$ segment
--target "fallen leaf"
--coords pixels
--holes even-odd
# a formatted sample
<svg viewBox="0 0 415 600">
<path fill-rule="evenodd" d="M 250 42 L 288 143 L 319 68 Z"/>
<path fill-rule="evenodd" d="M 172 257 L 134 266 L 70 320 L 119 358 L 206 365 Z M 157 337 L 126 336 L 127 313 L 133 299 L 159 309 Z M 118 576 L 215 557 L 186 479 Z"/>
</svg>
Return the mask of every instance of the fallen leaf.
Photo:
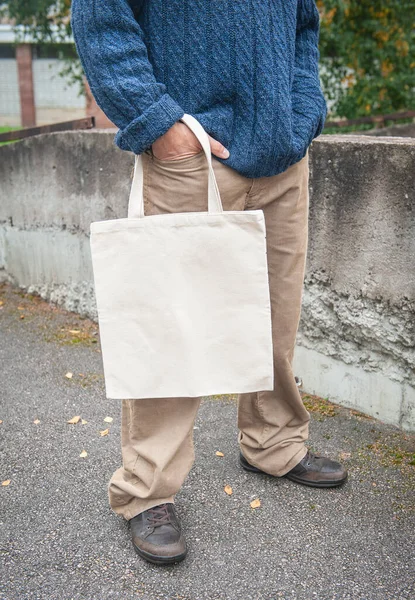
<svg viewBox="0 0 415 600">
<path fill-rule="evenodd" d="M 254 509 L 259 508 L 261 505 L 261 503 L 259 499 L 254 499 L 250 504 L 251 508 Z"/>
<path fill-rule="evenodd" d="M 87 452 L 84 450 L 82 450 L 82 451 L 79 456 L 79 457 L 83 458 L 87 457 Z"/>
<path fill-rule="evenodd" d="M 100 431 L 100 435 L 101 437 L 105 436 L 109 434 L 109 430 L 107 427 L 107 429 Z"/>
<path fill-rule="evenodd" d="M 11 482 L 11 480 L 9 479 L 4 481 L 3 481 L 1 485 L 4 486 L 8 486 Z"/>
<path fill-rule="evenodd" d="M 3 306 L 4 305 L 4 301 L 2 300 L 0 300 L 0 306 Z"/>
<path fill-rule="evenodd" d="M 25 317 L 24 313 L 23 315 L 22 313 L 20 316 L 20 319 L 24 319 Z"/>
<path fill-rule="evenodd" d="M 20 311 L 21 311 L 25 310 L 24 307 L 20 306 L 19 306 L 16 308 Z"/>
<path fill-rule="evenodd" d="M 88 423 L 86 420 L 82 419 L 81 422 L 82 425 L 84 425 Z"/>
<path fill-rule="evenodd" d="M 65 375 L 66 378 L 71 379 L 72 379 L 73 375 L 71 372 L 67 372 Z"/>
<path fill-rule="evenodd" d="M 230 496 L 231 494 L 232 496 L 233 491 L 231 486 L 230 485 L 226 485 L 224 488 L 225 493 Z"/>
<path fill-rule="evenodd" d="M 69 424 L 77 424 L 81 418 L 80 416 L 74 416 L 74 417 L 66 422 Z"/>
<path fill-rule="evenodd" d="M 216 456 L 220 457 L 224 457 L 224 454 L 222 452 L 218 451 L 215 452 Z"/>
<path fill-rule="evenodd" d="M 73 334 L 77 334 L 80 333 L 80 330 L 69 330 L 68 329 L 69 333 Z"/>
<path fill-rule="evenodd" d="M 38 419 L 36 419 L 32 422 L 35 424 L 39 424 L 40 422 L 40 420 Z"/>
<path fill-rule="evenodd" d="M 113 418 L 108 416 L 104 418 L 104 422 L 108 423 L 112 423 L 113 422 Z"/>
</svg>

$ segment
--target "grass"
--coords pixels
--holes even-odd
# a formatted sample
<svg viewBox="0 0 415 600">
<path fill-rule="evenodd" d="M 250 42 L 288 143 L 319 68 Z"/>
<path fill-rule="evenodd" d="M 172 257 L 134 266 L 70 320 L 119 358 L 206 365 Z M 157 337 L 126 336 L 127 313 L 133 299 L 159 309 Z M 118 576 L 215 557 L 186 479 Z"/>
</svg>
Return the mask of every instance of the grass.
<svg viewBox="0 0 415 600">
<path fill-rule="evenodd" d="M 51 342 L 55 341 L 61 345 L 81 345 L 88 346 L 99 343 L 97 337 L 92 334 L 90 330 L 84 330 L 61 327 L 58 331 L 50 332 L 44 336 L 44 341 Z"/>
<path fill-rule="evenodd" d="M 364 123 L 362 124 L 356 124 L 348 126 L 342 127 L 332 127 L 324 128 L 323 134 L 333 135 L 346 134 L 352 134 L 359 135 L 360 132 L 375 130 L 377 127 L 375 123 Z M 395 121 L 386 120 L 383 124 L 378 127 L 382 129 L 393 126 L 414 123 L 414 119 L 409 118 L 407 119 L 402 119 Z M 328 121 L 332 120 L 331 117 Z"/>
<path fill-rule="evenodd" d="M 328 417 L 333 417 L 338 413 L 338 409 L 335 405 L 331 403 L 326 399 L 314 395 L 308 394 L 302 394 L 302 397 L 305 408 L 310 412 L 315 413 L 321 418 Z"/>
<path fill-rule="evenodd" d="M 399 440 L 395 443 L 386 443 L 379 440 L 371 444 L 367 444 L 366 448 L 375 454 L 376 454 L 382 465 L 386 467 L 393 466 L 406 467 L 410 466 L 415 467 L 415 450 L 406 448 L 402 448 L 402 444 L 399 444 Z"/>
<path fill-rule="evenodd" d="M 99 350 L 99 340 L 97 324 L 80 316 L 66 311 L 56 306 L 51 305 L 35 294 L 30 294 L 22 290 L 14 288 L 5 283 L 0 285 L 0 308 L 6 312 L 14 314 L 17 320 L 25 322 L 35 320 L 42 339 L 47 342 L 55 342 L 62 346 L 92 346 Z"/>
<path fill-rule="evenodd" d="M 14 131 L 22 129 L 21 127 L 4 126 L 0 126 L 0 134 L 3 133 L 9 132 L 10 131 Z M 11 142 L 0 142 L 0 146 L 12 143 L 16 143 L 13 141 L 9 141 Z"/>
<path fill-rule="evenodd" d="M 331 135 L 348 134 L 354 134 L 359 135 L 360 132 L 365 131 L 373 130 L 375 128 L 375 124 L 362 124 L 358 125 L 353 125 L 341 127 L 331 127 L 325 128 L 321 133 Z"/>
</svg>

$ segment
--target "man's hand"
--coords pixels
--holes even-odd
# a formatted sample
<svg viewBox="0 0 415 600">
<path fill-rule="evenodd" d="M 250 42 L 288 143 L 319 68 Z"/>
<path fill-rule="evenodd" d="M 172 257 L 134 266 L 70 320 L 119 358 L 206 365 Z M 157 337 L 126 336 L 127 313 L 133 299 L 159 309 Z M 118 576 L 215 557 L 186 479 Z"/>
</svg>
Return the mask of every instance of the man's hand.
<svg viewBox="0 0 415 600">
<path fill-rule="evenodd" d="M 152 150 L 155 157 L 160 160 L 178 160 L 196 155 L 202 150 L 201 146 L 196 137 L 188 127 L 183 123 L 177 122 L 162 136 L 155 141 L 152 145 Z M 225 159 L 229 157 L 229 151 L 221 144 L 210 136 L 209 137 L 212 154 L 220 158 Z"/>
</svg>

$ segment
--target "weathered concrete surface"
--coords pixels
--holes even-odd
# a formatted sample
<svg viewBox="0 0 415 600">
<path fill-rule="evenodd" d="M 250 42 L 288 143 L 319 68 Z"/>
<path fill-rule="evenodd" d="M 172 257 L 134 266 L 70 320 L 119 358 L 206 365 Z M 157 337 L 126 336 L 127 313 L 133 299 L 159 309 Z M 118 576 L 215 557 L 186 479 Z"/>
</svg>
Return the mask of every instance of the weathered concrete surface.
<svg viewBox="0 0 415 600">
<path fill-rule="evenodd" d="M 409 431 L 414 431 L 415 411 L 415 390 L 412 386 L 394 381 L 380 372 L 375 370 L 371 371 L 363 368 L 359 365 L 347 364 L 326 354 L 305 346 L 297 345 L 294 362 L 295 373 L 302 373 L 303 384 L 305 388 L 312 393 L 319 392 L 333 401 L 357 410 L 362 410 L 367 414 L 381 419 L 385 422 L 395 424 Z"/>
<path fill-rule="evenodd" d="M 295 363 L 297 372 L 302 374 L 306 388 L 315 393 L 330 396 L 333 400 L 355 407 L 390 423 L 398 424 L 407 429 L 415 429 L 415 221 L 415 140 L 373 139 L 350 136 L 327 136 L 317 142 L 311 155 L 310 237 L 308 261 L 301 325 L 298 338 L 299 349 Z"/>
<path fill-rule="evenodd" d="M 102 131 L 95 131 L 91 136 L 88 132 L 70 132 L 62 134 L 49 134 L 0 148 L 0 278 L 3 268 L 3 279 L 8 279 L 72 310 L 95 317 L 96 313 L 88 236 L 90 223 L 96 220 L 124 217 L 126 213 L 133 157 L 116 149 L 113 143 L 113 134 Z"/>
<path fill-rule="evenodd" d="M 391 423 L 415 430 L 415 276 L 413 267 L 415 255 L 415 139 L 402 139 L 349 136 L 321 136 L 313 145 L 311 154 L 310 245 L 302 316 L 296 358 L 296 371 L 309 391 L 357 408 Z M 111 133 L 96 131 L 51 134 L 0 148 L 0 276 L 80 313 L 96 318 L 88 240 L 90 221 L 126 216 L 132 156 L 116 149 Z"/>
<path fill-rule="evenodd" d="M 414 436 L 339 408 L 309 398 L 304 400 L 312 415 L 310 443 L 314 449 L 345 462 L 349 470 L 349 482 L 340 490 L 319 490 L 300 486 L 288 481 L 244 473 L 238 465 L 235 403 L 225 399 L 206 399 L 202 404 L 195 430 L 196 463 L 177 498 L 177 508 L 182 519 L 190 551 L 185 563 L 165 569 L 149 566 L 134 554 L 125 523 L 109 510 L 106 486 L 112 472 L 120 465 L 120 402 L 105 400 L 101 362 L 95 324 L 18 294 L 18 290 L 0 289 L 0 319 L 2 388 L 0 398 L 0 481 L 11 479 L 10 486 L 0 486 L 0 599 L 6 600 L 213 600 L 413 600 L 415 592 L 415 518 L 413 497 L 415 480 Z M 66 420 L 80 414 L 87 424 L 68 425 Z M 262 508 L 251 510 L 250 501 L 259 497 Z M 231 498 L 222 491 L 227 483 L 234 489 Z M 109 426 L 110 434 L 102 438 L 98 433 Z M 104 422 L 105 416 L 114 417 L 111 425 Z M 215 455 L 217 449 L 225 453 L 222 459 Z M 73 373 L 72 380 L 64 377 L 68 371 Z M 78 457 L 84 448 L 88 458 Z"/>
</svg>

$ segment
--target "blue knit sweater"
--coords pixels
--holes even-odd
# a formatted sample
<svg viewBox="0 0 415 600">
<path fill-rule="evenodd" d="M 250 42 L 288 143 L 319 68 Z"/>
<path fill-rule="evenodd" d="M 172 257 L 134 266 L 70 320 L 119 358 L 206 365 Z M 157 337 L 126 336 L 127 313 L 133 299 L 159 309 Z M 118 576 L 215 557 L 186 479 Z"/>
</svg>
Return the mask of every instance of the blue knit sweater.
<svg viewBox="0 0 415 600">
<path fill-rule="evenodd" d="M 326 114 L 326 106 L 320 87 L 318 69 L 318 45 L 319 15 L 313 0 L 72 0 L 72 26 L 79 55 L 92 91 L 99 105 L 120 130 L 115 137 L 120 148 L 140 154 L 187 112 L 197 118 L 208 132 L 230 150 L 230 157 L 223 162 L 247 177 L 271 176 L 283 171 L 303 157 L 311 141 L 321 132 Z"/>
</svg>

